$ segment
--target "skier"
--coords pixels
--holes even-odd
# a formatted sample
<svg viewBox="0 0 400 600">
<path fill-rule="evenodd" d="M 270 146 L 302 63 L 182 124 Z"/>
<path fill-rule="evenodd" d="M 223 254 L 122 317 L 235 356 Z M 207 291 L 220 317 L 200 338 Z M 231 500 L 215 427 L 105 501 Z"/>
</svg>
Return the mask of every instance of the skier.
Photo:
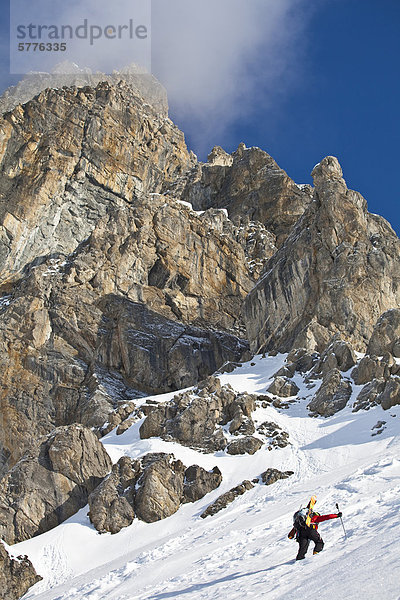
<svg viewBox="0 0 400 600">
<path fill-rule="evenodd" d="M 301 509 L 294 514 L 294 526 L 288 535 L 289 539 L 293 539 L 295 537 L 297 542 L 299 543 L 299 550 L 295 560 L 300 560 L 304 559 L 308 549 L 310 541 L 315 543 L 313 554 L 317 554 L 323 550 L 324 543 L 318 531 L 318 523 L 328 520 L 341 517 L 343 513 L 339 512 L 334 514 L 322 515 L 310 509 L 309 504 L 307 508 Z M 311 516 L 310 526 L 305 525 L 307 516 Z"/>
</svg>

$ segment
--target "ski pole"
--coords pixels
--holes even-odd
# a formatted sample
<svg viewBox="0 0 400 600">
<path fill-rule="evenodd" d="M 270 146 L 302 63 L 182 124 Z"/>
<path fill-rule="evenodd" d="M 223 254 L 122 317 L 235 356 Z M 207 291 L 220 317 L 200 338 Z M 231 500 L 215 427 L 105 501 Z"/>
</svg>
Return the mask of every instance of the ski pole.
<svg viewBox="0 0 400 600">
<path fill-rule="evenodd" d="M 341 523 L 343 528 L 345 539 L 347 539 L 347 536 L 345 528 L 343 522 L 342 517 L 340 517 Z M 340 512 L 339 508 L 338 503 L 336 503 L 336 507 L 338 512 Z"/>
</svg>

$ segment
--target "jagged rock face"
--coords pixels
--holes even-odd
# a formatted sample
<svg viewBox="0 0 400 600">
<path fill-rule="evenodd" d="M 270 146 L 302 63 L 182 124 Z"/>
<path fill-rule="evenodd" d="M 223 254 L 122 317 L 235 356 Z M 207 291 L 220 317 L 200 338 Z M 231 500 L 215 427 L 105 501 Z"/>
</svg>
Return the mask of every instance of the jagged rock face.
<svg viewBox="0 0 400 600">
<path fill-rule="evenodd" d="M 107 298 L 102 315 L 102 330 L 98 340 L 96 357 L 109 368 L 120 370 L 130 385 L 149 392 L 155 393 L 188 387 L 212 373 L 227 360 L 238 360 L 247 347 L 246 342 L 234 336 L 220 332 L 185 325 L 167 319 L 147 309 L 144 305 L 124 301 L 117 297 Z"/>
<path fill-rule="evenodd" d="M 230 386 L 221 386 L 220 380 L 212 376 L 200 384 L 197 389 L 179 394 L 170 401 L 165 403 L 160 403 L 147 417 L 140 427 L 140 438 L 145 439 L 152 437 L 161 437 L 166 440 L 177 441 L 183 445 L 209 452 L 224 450 L 228 445 L 228 452 L 237 454 L 254 453 L 262 446 L 262 441 L 247 434 L 251 425 L 251 433 L 256 431 L 250 415 L 255 408 L 255 397 L 249 394 L 236 394 Z M 220 426 L 230 424 L 230 433 L 240 436 L 239 440 L 231 442 L 230 446 Z"/>
<path fill-rule="evenodd" d="M 300 187 L 296 185 L 268 154 L 258 148 L 246 148 L 242 143 L 236 152 L 229 156 L 220 148 L 215 148 L 209 157 L 209 163 L 195 165 L 182 194 L 182 199 L 188 201 L 198 210 L 203 210 L 211 207 L 226 208 L 231 219 L 247 217 L 252 221 L 260 221 L 277 239 L 277 245 L 280 246 L 297 220 L 303 213 L 311 198 L 311 186 Z"/>
<path fill-rule="evenodd" d="M 257 280 L 262 273 L 268 261 L 276 251 L 276 236 L 269 231 L 259 222 L 249 221 L 248 218 L 238 218 L 234 219 L 237 226 L 237 234 L 236 239 L 242 246 L 245 252 L 248 267 L 253 277 Z"/>
<path fill-rule="evenodd" d="M 35 570 L 32 564 L 26 556 L 19 556 L 15 559 L 11 558 L 3 544 L 0 541 L 0 600 L 19 600 L 27 591 L 30 587 L 42 579 L 42 577 L 36 574 Z"/>
<path fill-rule="evenodd" d="M 225 209 L 210 208 L 204 211 L 195 211 L 201 218 L 208 230 L 214 231 L 216 230 L 227 239 L 236 241 L 244 250 L 246 265 L 254 280 L 257 280 L 268 260 L 276 251 L 276 236 L 266 229 L 263 224 L 257 221 L 250 221 L 248 217 L 235 217 L 232 222 L 228 217 L 228 211 Z M 180 201 L 180 202 L 193 210 L 193 206 L 189 202 Z"/>
<path fill-rule="evenodd" d="M 92 432 L 79 424 L 55 429 L 50 435 L 26 454 L 0 482 L 0 537 L 11 545 L 50 530 L 74 514 L 87 503 L 89 494 L 96 488 L 111 468 L 111 461 L 103 446 Z"/>
<path fill-rule="evenodd" d="M 254 283 L 246 263 L 246 259 L 242 246 L 234 240 L 236 229 L 220 210 L 217 215 L 207 213 L 199 214 L 168 197 L 155 196 L 136 202 L 132 208 L 116 211 L 99 222 L 87 242 L 77 251 L 70 264 L 66 285 L 88 287 L 89 291 L 101 297 L 111 293 L 118 294 L 135 302 L 142 302 L 149 308 L 170 319 L 201 325 L 207 324 L 219 329 L 233 331 L 240 331 L 240 310 L 242 302 Z"/>
<path fill-rule="evenodd" d="M 15 299 L 7 311 L 0 315 L 0 362 L 3 374 L 0 384 L 1 393 L 0 404 L 1 419 L 0 424 L 0 476 L 18 461 L 26 449 L 41 436 L 47 434 L 55 427 L 81 422 L 90 427 L 101 428 L 107 420 L 111 421 L 114 415 L 120 418 L 115 425 L 126 416 L 124 407 L 140 394 L 130 387 L 116 371 L 108 370 L 94 360 L 95 354 L 89 344 L 93 341 L 91 326 L 97 331 L 99 324 L 95 325 L 94 316 L 98 316 L 100 321 L 102 313 L 98 311 L 78 313 L 78 319 L 88 317 L 81 334 L 78 330 L 78 320 L 69 306 L 62 318 L 56 310 L 53 315 L 46 298 L 39 298 L 27 294 Z M 38 315 L 46 315 L 45 322 L 50 326 L 51 334 L 35 326 Z M 66 325 L 64 330 L 58 334 L 61 318 L 66 322 L 71 318 L 73 325 Z M 60 310 L 67 309 L 65 304 L 60 306 Z"/>
<path fill-rule="evenodd" d="M 314 200 L 300 219 L 283 245 L 267 264 L 265 273 L 246 299 L 243 311 L 252 351 L 271 349 L 289 351 L 294 347 L 323 350 L 333 335 L 339 332 L 341 339 L 351 342 L 356 350 L 364 351 L 376 321 L 383 312 L 400 304 L 399 277 L 400 241 L 385 220 L 367 212 L 366 203 L 360 194 L 347 189 L 338 160 L 327 156 L 313 171 L 315 187 Z"/>
<path fill-rule="evenodd" d="M 3 453 L 2 460 L 3 472 L 17 461 L 32 439 L 49 431 L 55 426 L 78 422 L 101 430 L 106 421 L 117 425 L 128 415 L 132 398 L 139 395 L 137 387 L 155 392 L 187 387 L 213 372 L 227 360 L 237 360 L 247 346 L 235 337 L 227 334 L 183 325 L 169 320 L 149 310 L 143 305 L 129 302 L 115 296 L 104 300 L 103 310 L 79 304 L 79 296 L 75 301 L 79 309 L 75 315 L 71 306 L 61 303 L 54 312 L 50 312 L 52 335 L 45 345 L 37 349 L 19 341 L 3 355 L 4 375 L 2 385 L 0 441 Z M 12 326 L 18 329 L 20 336 L 26 332 L 19 312 L 13 315 Z M 25 323 L 32 315 L 23 312 Z M 32 334 L 28 325 L 26 335 Z M 32 433 L 27 439 L 26 430 Z"/>
<path fill-rule="evenodd" d="M 113 468 L 111 474 L 89 495 L 90 519 L 98 531 L 116 533 L 133 522 L 135 516 L 146 522 L 154 522 L 165 518 L 175 513 L 182 503 L 195 502 L 220 485 L 222 478 L 220 471 L 216 466 L 210 473 L 197 465 L 186 468 L 181 461 L 175 460 L 172 454 L 155 453 L 146 455 L 138 460 L 133 460 L 127 457 L 122 457 Z"/>
<path fill-rule="evenodd" d="M 118 425 L 112 414 L 138 395 L 138 390 L 154 393 L 187 387 L 206 377 L 227 361 L 238 361 L 248 344 L 225 330 L 241 333 L 240 306 L 252 283 L 242 247 L 219 229 L 209 227 L 210 216 L 199 215 L 167 197 L 151 197 L 125 209 L 118 210 L 100 220 L 88 240 L 70 255 L 48 260 L 26 270 L 25 275 L 11 287 L 0 308 L 0 363 L 3 370 L 1 403 L 2 421 L 0 432 L 3 470 L 17 461 L 26 446 L 24 431 L 31 427 L 33 437 L 47 433 L 55 426 L 79 422 L 91 427 L 101 428 L 106 421 Z"/>
<path fill-rule="evenodd" d="M 13 273 L 39 257 L 56 252 L 70 253 L 90 234 L 98 220 L 110 210 L 133 202 L 147 193 L 155 193 L 169 188 L 172 183 L 193 165 L 193 158 L 189 156 L 182 134 L 165 115 L 158 113 L 140 97 L 136 96 L 129 85 L 122 81 L 117 84 L 99 83 L 97 87 L 48 89 L 24 105 L 19 105 L 0 119 L 0 281 L 6 281 Z"/>
</svg>

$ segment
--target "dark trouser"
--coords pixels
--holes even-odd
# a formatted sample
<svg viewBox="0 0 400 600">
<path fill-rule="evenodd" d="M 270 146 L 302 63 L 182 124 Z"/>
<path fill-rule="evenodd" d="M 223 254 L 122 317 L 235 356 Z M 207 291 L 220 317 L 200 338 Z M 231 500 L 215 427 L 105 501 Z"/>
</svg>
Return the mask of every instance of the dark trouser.
<svg viewBox="0 0 400 600">
<path fill-rule="evenodd" d="M 299 550 L 297 555 L 296 560 L 304 559 L 309 546 L 310 541 L 313 541 L 315 543 L 314 552 L 319 552 L 324 548 L 324 543 L 322 539 L 317 530 L 312 528 L 308 528 L 299 532 L 297 540 L 299 544 Z"/>
</svg>

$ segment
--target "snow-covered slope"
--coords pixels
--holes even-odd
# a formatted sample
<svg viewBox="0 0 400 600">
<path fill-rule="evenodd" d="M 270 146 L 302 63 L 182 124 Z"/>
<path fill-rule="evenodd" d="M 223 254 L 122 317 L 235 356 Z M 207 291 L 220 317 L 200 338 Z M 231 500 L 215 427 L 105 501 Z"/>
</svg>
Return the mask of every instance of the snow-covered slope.
<svg viewBox="0 0 400 600">
<path fill-rule="evenodd" d="M 253 456 L 230 456 L 224 453 L 204 454 L 159 439 L 139 440 L 140 421 L 119 437 L 113 432 L 102 440 L 114 462 L 122 455 L 137 457 L 151 451 L 172 452 L 187 465 L 196 463 L 208 469 L 218 465 L 223 475 L 223 482 L 219 488 L 194 504 L 186 504 L 173 516 L 160 522 L 148 524 L 139 521 L 115 535 L 98 533 L 89 523 L 86 507 L 68 521 L 48 533 L 10 548 L 13 554 L 27 554 L 44 580 L 32 588 L 24 598 L 43 600 L 161 600 L 181 598 L 185 600 L 214 599 L 326 600 L 331 599 L 398 600 L 400 596 L 400 406 L 385 412 L 380 407 L 352 414 L 351 405 L 360 387 L 354 386 L 353 397 L 347 408 L 329 419 L 308 417 L 306 406 L 315 389 L 306 388 L 301 375 L 296 375 L 296 383 L 300 386 L 299 400 L 287 409 L 260 408 L 252 415 L 255 421 L 273 421 L 289 433 L 290 446 L 269 451 L 265 446 Z M 347 533 L 346 540 L 339 519 L 322 523 L 320 532 L 325 542 L 324 552 L 313 557 L 311 547 L 305 561 L 294 562 L 298 544 L 286 537 L 292 523 L 292 515 L 301 505 L 305 505 L 312 493 L 318 496 L 318 512 L 336 512 L 335 503 L 339 502 Z M 230 374 L 221 375 L 222 383 L 229 383 L 238 391 L 265 393 L 272 376 L 283 363 L 285 355 L 273 357 L 256 357 Z M 255 478 L 269 467 L 295 471 L 293 476 L 269 486 L 257 485 L 215 516 L 201 519 L 200 513 L 222 493 L 245 479 Z M 373 428 L 379 420 L 387 421 L 381 434 L 373 435 L 377 430 Z M 157 397 L 163 402 L 174 394 Z"/>
</svg>

